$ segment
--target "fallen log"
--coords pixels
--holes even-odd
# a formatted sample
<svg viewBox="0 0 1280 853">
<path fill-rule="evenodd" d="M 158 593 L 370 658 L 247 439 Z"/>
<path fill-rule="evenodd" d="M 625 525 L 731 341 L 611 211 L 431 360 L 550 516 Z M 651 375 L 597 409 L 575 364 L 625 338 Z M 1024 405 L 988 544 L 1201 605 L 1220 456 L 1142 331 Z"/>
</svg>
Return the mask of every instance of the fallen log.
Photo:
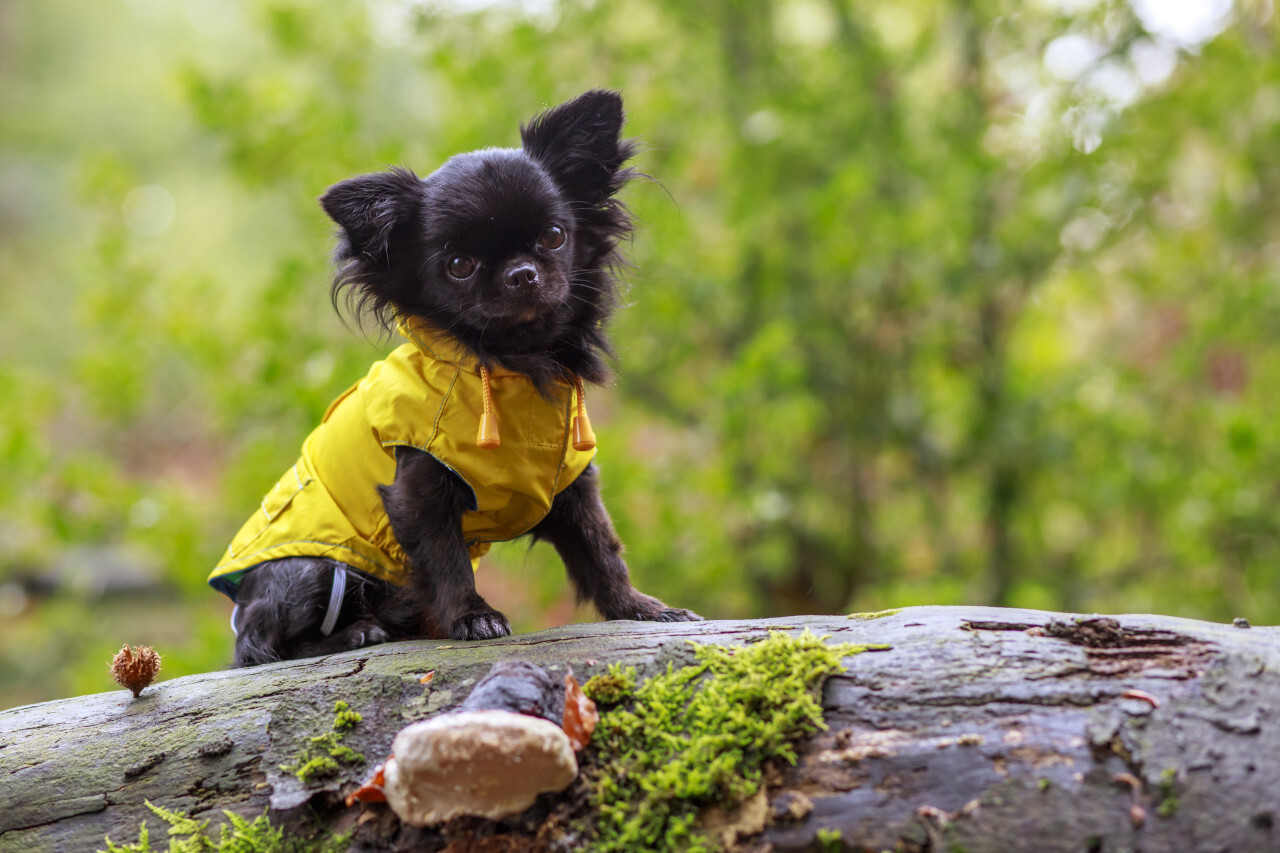
<svg viewBox="0 0 1280 853">
<path fill-rule="evenodd" d="M 145 802 L 220 825 L 227 811 L 251 820 L 263 814 L 295 835 L 349 833 L 344 850 L 471 850 L 578 849 L 585 840 L 565 818 L 582 812 L 582 790 L 544 796 L 524 814 L 498 822 L 465 817 L 437 827 L 404 827 L 382 803 L 342 803 L 384 756 L 399 729 L 457 706 L 496 661 L 527 660 L 561 678 L 570 667 L 582 682 L 616 663 L 637 667 L 640 678 L 692 663 L 691 643 L 737 646 L 763 639 L 771 631 L 825 635 L 828 643 L 888 647 L 844 658 L 845 671 L 828 678 L 821 696 L 826 729 L 797 744 L 797 763 L 770 768 L 763 793 L 732 814 L 705 807 L 698 826 L 708 837 L 745 850 L 868 849 L 1002 851 L 1248 851 L 1280 848 L 1280 630 L 1147 615 L 1097 617 L 978 607 L 915 607 L 881 614 L 673 624 L 617 622 L 576 625 L 481 643 L 426 641 L 385 645 L 328 657 L 180 678 L 152 685 L 137 700 L 124 690 L 0 711 L 0 851 L 94 850 L 136 841 L 144 820 L 158 839 L 165 827 Z M 359 724 L 342 727 L 342 759 L 312 776 L 300 773 L 316 743 L 336 745 L 335 704 L 342 702 L 360 715 Z"/>
</svg>

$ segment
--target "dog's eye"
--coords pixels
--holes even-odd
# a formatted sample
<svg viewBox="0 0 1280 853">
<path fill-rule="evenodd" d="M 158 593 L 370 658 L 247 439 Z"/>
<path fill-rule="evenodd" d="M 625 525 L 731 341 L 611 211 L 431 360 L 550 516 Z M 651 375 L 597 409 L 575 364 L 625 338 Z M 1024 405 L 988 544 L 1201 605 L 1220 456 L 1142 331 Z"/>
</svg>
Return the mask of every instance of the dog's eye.
<svg viewBox="0 0 1280 853">
<path fill-rule="evenodd" d="M 545 230 L 541 234 L 538 239 L 538 244 L 546 249 L 553 250 L 558 249 L 565 244 L 566 236 L 564 229 L 556 225 L 551 225 Z"/>
<path fill-rule="evenodd" d="M 463 255 L 457 255 L 448 260 L 447 269 L 450 276 L 456 279 L 466 279 L 476 270 L 476 262 L 473 258 Z"/>
</svg>

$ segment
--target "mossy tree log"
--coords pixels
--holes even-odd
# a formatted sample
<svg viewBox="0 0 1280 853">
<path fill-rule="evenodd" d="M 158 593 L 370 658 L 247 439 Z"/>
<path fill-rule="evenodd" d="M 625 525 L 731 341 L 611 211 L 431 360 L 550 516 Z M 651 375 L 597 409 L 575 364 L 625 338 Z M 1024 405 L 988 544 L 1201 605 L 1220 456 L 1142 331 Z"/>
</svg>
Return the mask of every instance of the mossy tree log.
<svg viewBox="0 0 1280 853">
<path fill-rule="evenodd" d="M 576 792 L 545 798 L 524 815 L 497 823 L 469 819 L 426 830 L 401 826 L 384 804 L 343 807 L 341 799 L 383 758 L 399 728 L 459 704 L 494 662 L 523 658 L 560 673 L 571 666 L 581 680 L 615 662 L 639 666 L 641 675 L 690 661 L 688 642 L 732 645 L 760 639 L 770 630 L 811 631 L 834 643 L 887 644 L 890 649 L 856 655 L 824 687 L 826 730 L 800 745 L 798 764 L 771 774 L 762 832 L 739 815 L 743 850 L 880 849 L 998 851 L 1163 850 L 1244 851 L 1280 849 L 1280 632 L 1142 614 L 1104 619 L 994 608 L 924 607 L 877 615 L 675 624 L 608 623 L 577 625 L 484 643 L 407 642 L 322 658 L 174 679 L 150 687 L 136 700 L 125 690 L 0 711 L 0 851 L 88 850 L 136 839 L 143 819 L 162 837 L 143 800 L 218 822 L 223 809 L 301 828 L 353 831 L 351 849 L 532 850 L 552 836 L 537 833 Z M 304 783 L 281 765 L 296 765 L 310 738 L 329 732 L 338 700 L 364 715 L 343 742 L 369 759 Z"/>
</svg>

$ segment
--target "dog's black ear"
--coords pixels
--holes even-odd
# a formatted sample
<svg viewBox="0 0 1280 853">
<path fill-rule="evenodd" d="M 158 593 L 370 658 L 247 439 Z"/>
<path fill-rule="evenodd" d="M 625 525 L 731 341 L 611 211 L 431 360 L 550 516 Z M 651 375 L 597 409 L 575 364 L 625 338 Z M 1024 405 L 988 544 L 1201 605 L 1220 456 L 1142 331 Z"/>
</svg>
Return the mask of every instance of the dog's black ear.
<svg viewBox="0 0 1280 853">
<path fill-rule="evenodd" d="M 523 149 L 547 170 L 563 191 L 573 198 L 594 202 L 610 196 L 619 189 L 629 175 L 620 171 L 621 165 L 633 154 L 633 144 L 619 139 L 624 118 L 621 95 L 605 90 L 591 90 L 578 97 L 537 116 L 521 129 Z"/>
<path fill-rule="evenodd" d="M 393 168 L 388 171 L 364 175 L 341 182 L 329 188 L 319 200 L 322 207 L 343 231 L 336 255 L 338 261 L 355 259 L 379 268 L 390 266 L 389 250 L 392 234 L 398 228 L 409 224 L 416 215 L 422 199 L 422 181 L 411 171 L 401 168 Z"/>
</svg>

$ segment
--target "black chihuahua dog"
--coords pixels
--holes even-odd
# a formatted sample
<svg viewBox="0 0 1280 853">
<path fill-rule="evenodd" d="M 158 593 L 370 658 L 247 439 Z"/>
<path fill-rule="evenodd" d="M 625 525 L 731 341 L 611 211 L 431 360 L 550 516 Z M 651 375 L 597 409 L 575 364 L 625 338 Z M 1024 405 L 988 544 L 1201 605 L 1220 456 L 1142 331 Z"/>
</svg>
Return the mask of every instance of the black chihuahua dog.
<svg viewBox="0 0 1280 853">
<path fill-rule="evenodd" d="M 423 180 L 403 168 L 357 177 L 332 186 L 319 201 L 339 228 L 333 293 L 410 339 L 335 402 L 304 446 L 302 459 L 282 478 L 235 540 L 209 582 L 235 600 L 236 667 L 330 653 L 397 639 L 445 636 L 460 641 L 509 635 L 508 619 L 477 595 L 472 568 L 489 543 L 528 534 L 557 548 L 580 600 L 590 599 L 604 618 L 689 622 L 701 617 L 641 593 L 632 586 L 620 543 L 600 497 L 581 384 L 607 380 L 605 324 L 615 304 L 619 240 L 631 234 L 630 216 L 615 195 L 634 173 L 623 166 L 634 146 L 620 137 L 624 114 L 618 93 L 595 90 L 543 113 L 521 129 L 521 149 L 483 149 L 454 157 Z"/>
</svg>

